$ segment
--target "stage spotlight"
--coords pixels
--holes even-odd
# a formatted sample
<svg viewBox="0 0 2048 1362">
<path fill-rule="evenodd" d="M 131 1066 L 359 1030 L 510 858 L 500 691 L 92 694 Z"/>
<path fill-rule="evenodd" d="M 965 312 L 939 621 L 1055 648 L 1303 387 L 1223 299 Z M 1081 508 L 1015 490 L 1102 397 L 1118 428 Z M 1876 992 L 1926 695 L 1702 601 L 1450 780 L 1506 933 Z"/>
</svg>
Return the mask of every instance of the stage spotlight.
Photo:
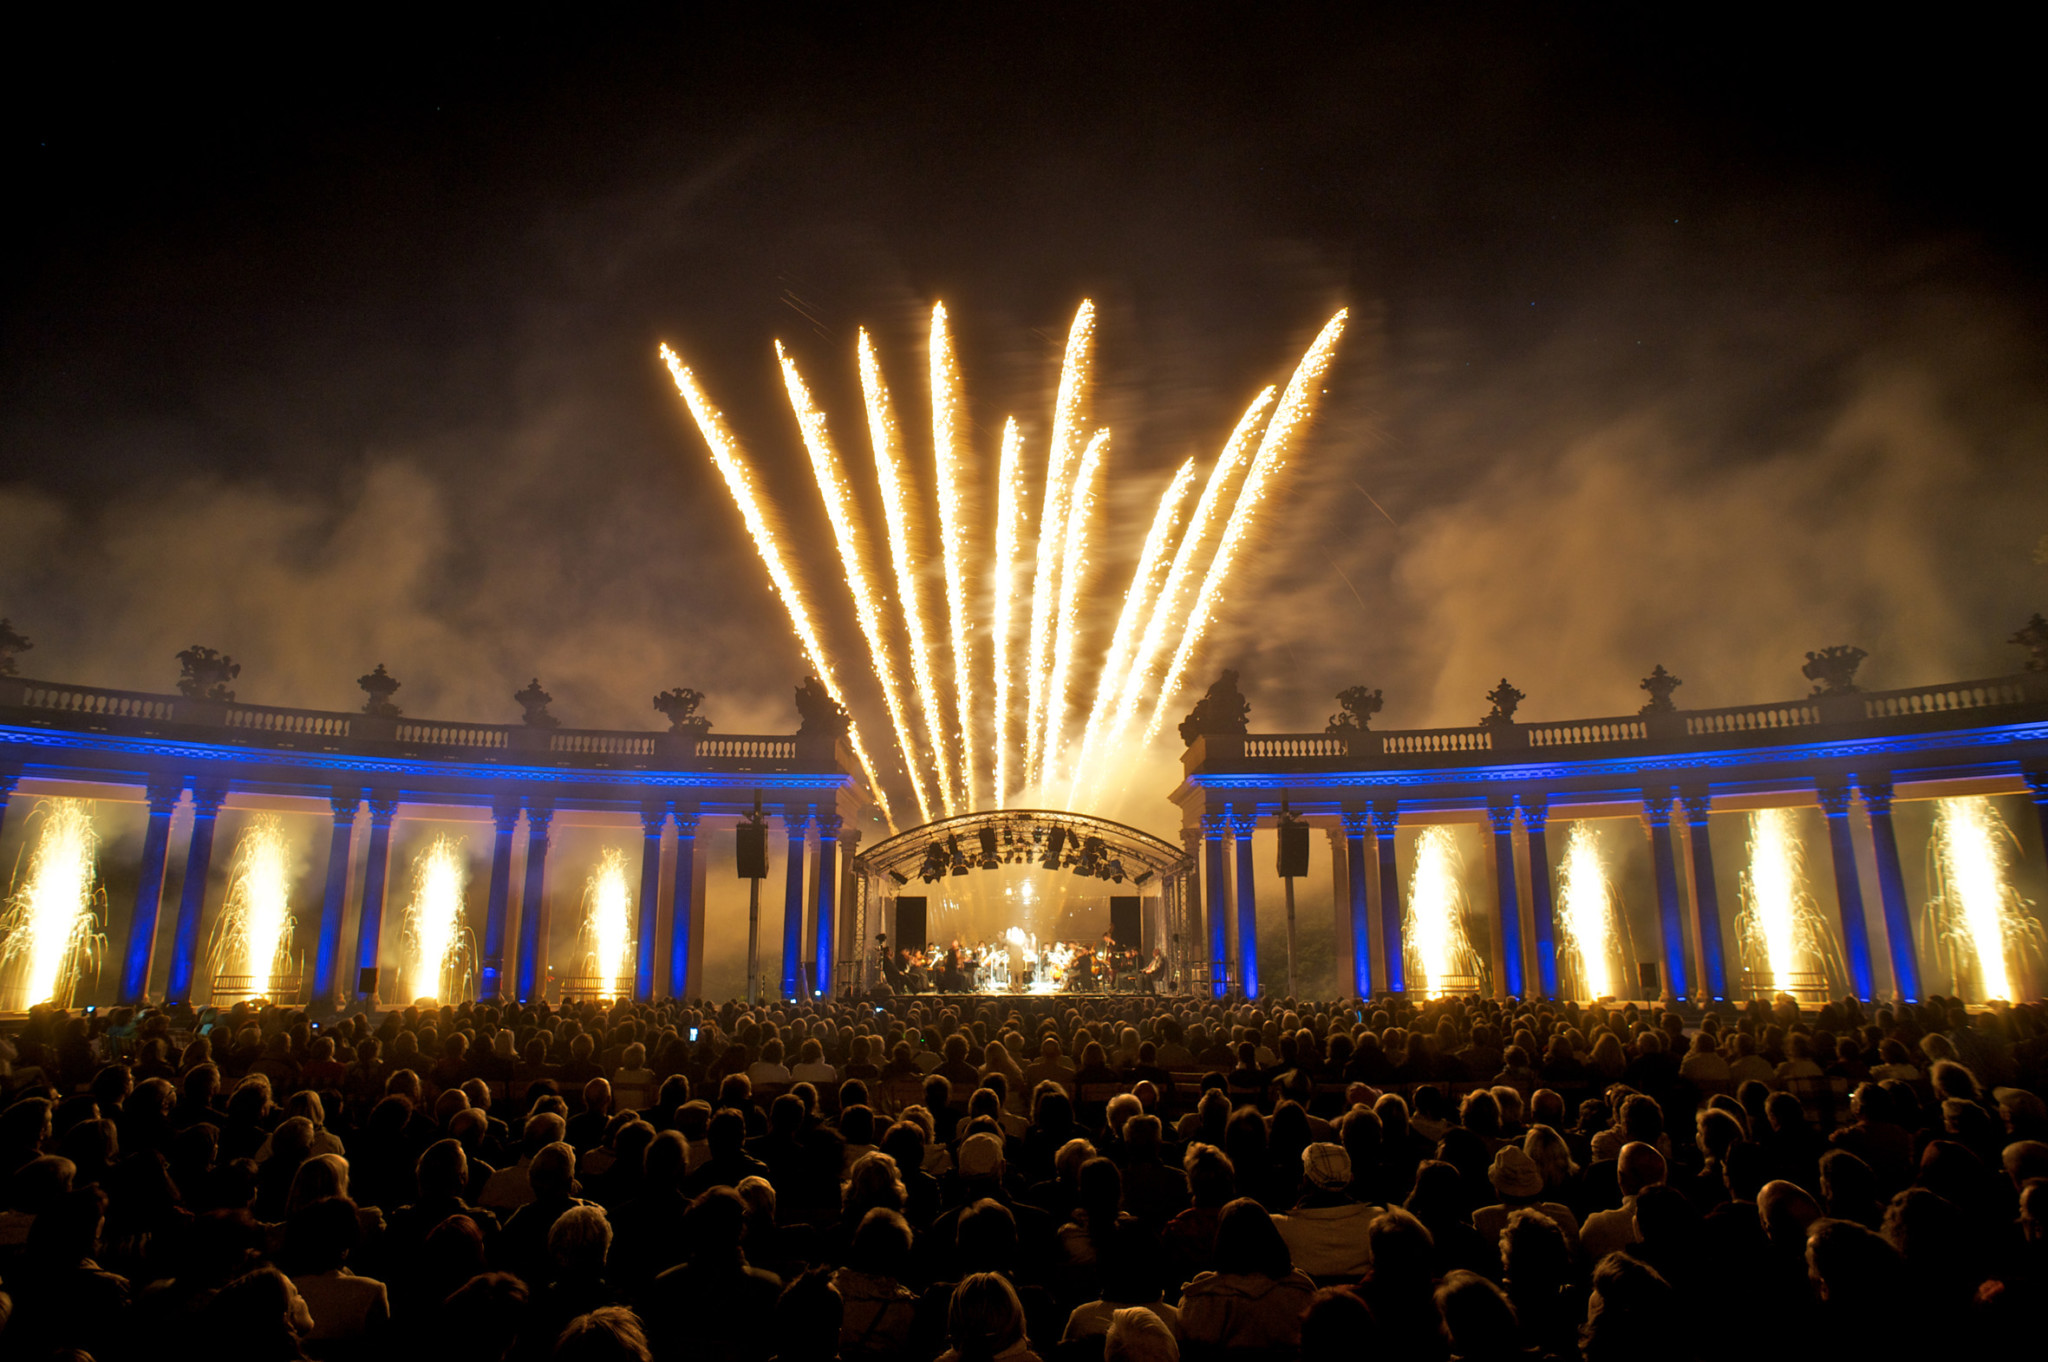
<svg viewBox="0 0 2048 1362">
<path fill-rule="evenodd" d="M 889 876 L 899 887 L 908 884 L 908 877 L 896 870 L 892 870 L 888 872 Z"/>
<path fill-rule="evenodd" d="M 1134 877 L 1133 881 L 1134 885 L 1141 886 L 1153 878 L 1154 872 L 1150 870 L 1147 870 Z"/>
<path fill-rule="evenodd" d="M 984 827 L 980 832 L 979 837 L 981 848 L 981 869 L 998 869 L 1001 863 L 998 853 L 998 840 L 996 830 L 991 827 Z"/>
<path fill-rule="evenodd" d="M 1064 829 L 1056 827 L 1051 829 L 1046 841 L 1046 850 L 1041 864 L 1048 869 L 1056 869 L 1060 867 L 1067 835 Z"/>
</svg>

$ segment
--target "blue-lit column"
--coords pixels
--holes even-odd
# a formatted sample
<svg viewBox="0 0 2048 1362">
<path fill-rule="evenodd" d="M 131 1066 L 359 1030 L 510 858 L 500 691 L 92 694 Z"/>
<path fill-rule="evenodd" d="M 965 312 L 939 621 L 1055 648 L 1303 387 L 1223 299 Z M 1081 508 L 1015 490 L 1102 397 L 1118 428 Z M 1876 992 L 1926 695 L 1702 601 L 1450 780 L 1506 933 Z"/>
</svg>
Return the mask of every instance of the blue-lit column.
<svg viewBox="0 0 2048 1362">
<path fill-rule="evenodd" d="M 1688 867 L 1698 919 L 1701 970 L 1706 999 L 1717 1002 L 1727 999 L 1727 986 L 1722 927 L 1709 830 L 1711 795 L 1707 786 L 1682 788 L 1680 797 L 1687 822 Z"/>
<path fill-rule="evenodd" d="M 342 965 L 342 937 L 348 895 L 354 827 L 362 793 L 359 787 L 335 786 L 330 794 L 332 825 L 315 959 L 312 1001 L 323 1008 L 339 1003 Z"/>
<path fill-rule="evenodd" d="M 0 771 L 0 832 L 4 832 L 5 820 L 8 804 L 20 778 L 20 772 L 16 770 Z"/>
<path fill-rule="evenodd" d="M 679 808 L 674 815 L 677 834 L 670 909 L 671 933 L 669 995 L 673 1000 L 689 997 L 691 984 L 692 938 L 696 926 L 693 900 L 695 845 L 700 814 L 694 811 L 686 812 Z"/>
<path fill-rule="evenodd" d="M 146 785 L 147 817 L 140 876 L 125 954 L 119 1000 L 123 1006 L 139 1006 L 145 1001 L 152 972 L 172 820 L 183 791 L 183 778 L 157 777 Z"/>
<path fill-rule="evenodd" d="M 814 945 L 816 962 L 815 991 L 829 1000 L 834 990 L 834 956 L 837 933 L 837 845 L 842 818 L 830 814 L 818 816 L 817 823 L 819 831 L 817 857 L 817 901 Z"/>
<path fill-rule="evenodd" d="M 200 948 L 206 892 L 218 812 L 228 792 L 226 785 L 194 786 L 194 817 L 186 861 L 166 995 L 167 1002 L 174 1005 L 190 1002 Z"/>
<path fill-rule="evenodd" d="M 1503 985 L 1506 996 L 1518 999 L 1524 998 L 1524 960 L 1516 867 L 1513 843 L 1514 802 L 1510 799 L 1489 801 L 1487 812 L 1491 826 L 1497 890 L 1497 919 L 1503 970 Z"/>
<path fill-rule="evenodd" d="M 381 952 L 381 937 L 389 871 L 391 834 L 400 801 L 393 795 L 373 791 L 368 801 L 371 813 L 371 833 L 367 852 L 363 898 L 358 922 L 357 962 L 359 971 L 369 971 L 371 980 L 377 981 Z M 376 982 L 367 992 L 361 988 L 362 977 L 360 973 L 355 991 L 373 1008 L 379 1005 L 381 989 Z"/>
<path fill-rule="evenodd" d="M 1398 800 L 1374 802 L 1372 817 L 1378 845 L 1378 853 L 1383 951 L 1383 977 L 1387 992 L 1405 993 L 1405 967 L 1403 929 L 1403 903 L 1397 861 L 1396 839 L 1400 818 Z"/>
<path fill-rule="evenodd" d="M 807 806 L 788 805 L 783 813 L 786 835 L 786 883 L 781 982 L 781 996 L 788 1000 L 798 1000 L 804 996 L 801 962 L 801 950 L 805 902 L 805 869 L 806 839 L 810 818 Z"/>
<path fill-rule="evenodd" d="M 1229 829 L 1228 814 L 1210 813 L 1203 816 L 1205 914 L 1210 946 L 1210 979 L 1212 996 L 1219 999 L 1225 996 L 1228 977 L 1228 929 L 1229 903 L 1226 864 L 1226 839 Z"/>
<path fill-rule="evenodd" d="M 1236 905 L 1238 922 L 1239 976 L 1243 998 L 1250 999 L 1258 997 L 1257 922 L 1253 835 L 1257 822 L 1256 811 L 1248 814 L 1233 814 L 1231 821 L 1235 842 Z"/>
<path fill-rule="evenodd" d="M 1347 811 L 1340 814 L 1345 840 L 1350 923 L 1353 957 L 1354 992 L 1361 998 L 1372 997 L 1372 984 L 1368 873 L 1370 873 L 1364 838 L 1372 830 L 1372 814 L 1368 811 Z"/>
<path fill-rule="evenodd" d="M 520 907 L 520 948 L 517 962 L 518 1000 L 523 1003 L 542 1001 L 545 993 L 544 956 L 544 921 L 546 870 L 554 808 L 551 799 L 528 797 L 527 802 L 527 847 Z"/>
<path fill-rule="evenodd" d="M 643 829 L 643 849 L 638 903 L 635 996 L 637 1002 L 648 1003 L 654 1000 L 657 951 L 659 884 L 663 833 L 668 815 L 667 801 L 649 801 L 643 802 L 640 812 Z"/>
<path fill-rule="evenodd" d="M 1918 1003 L 1922 997 L 1918 958 L 1909 912 L 1896 831 L 1892 818 L 1893 784 L 1887 775 L 1859 779 L 1871 834 L 1890 959 L 1893 967 L 1895 992 L 1907 1002 Z M 2048 792 L 2048 775 L 2035 785 L 2037 804 Z"/>
<path fill-rule="evenodd" d="M 1531 915 L 1539 989 L 1543 998 L 1555 1000 L 1560 994 L 1557 958 L 1554 902 L 1547 846 L 1547 795 L 1522 796 L 1520 807 L 1529 853 Z"/>
<path fill-rule="evenodd" d="M 1841 926 L 1845 961 L 1856 998 L 1868 1002 L 1874 998 L 1874 968 L 1852 833 L 1848 820 L 1852 788 L 1845 782 L 1819 784 L 1816 795 L 1826 816 Z"/>
<path fill-rule="evenodd" d="M 518 795 L 500 795 L 493 800 L 492 815 L 494 834 L 481 968 L 481 1000 L 491 1001 L 504 997 L 506 986 L 505 951 L 514 843 L 520 808 Z"/>
<path fill-rule="evenodd" d="M 1670 787 L 1645 789 L 1642 817 L 1651 842 L 1665 987 L 1674 999 L 1685 997 L 1687 988 L 1685 938 L 1674 848 L 1670 824 L 1675 795 Z"/>
</svg>

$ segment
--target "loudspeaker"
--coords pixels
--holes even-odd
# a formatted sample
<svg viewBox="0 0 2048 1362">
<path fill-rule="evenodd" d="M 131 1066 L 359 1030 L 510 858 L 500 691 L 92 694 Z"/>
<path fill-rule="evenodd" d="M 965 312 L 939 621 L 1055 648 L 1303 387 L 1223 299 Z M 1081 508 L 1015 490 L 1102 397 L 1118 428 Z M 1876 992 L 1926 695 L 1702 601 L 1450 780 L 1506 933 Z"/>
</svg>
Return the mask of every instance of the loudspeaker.
<svg viewBox="0 0 2048 1362">
<path fill-rule="evenodd" d="M 736 826 L 736 849 L 737 877 L 741 879 L 764 879 L 768 876 L 767 831 L 766 824 L 743 821 Z"/>
<path fill-rule="evenodd" d="M 1117 947 L 1126 950 L 1136 950 L 1142 946 L 1142 899 L 1138 896 L 1110 896 L 1111 932 Z"/>
<path fill-rule="evenodd" d="M 379 970 L 374 967 L 364 967 L 359 970 L 358 994 L 365 997 L 377 996 L 378 992 Z"/>
<path fill-rule="evenodd" d="M 1661 968 L 1657 962 L 1640 962 L 1638 967 L 1639 983 L 1642 998 L 1652 1000 L 1661 997 Z"/>
<path fill-rule="evenodd" d="M 1301 822 L 1281 822 L 1278 827 L 1278 873 L 1281 878 L 1303 877 L 1309 873 L 1310 829 L 1308 824 Z"/>
<path fill-rule="evenodd" d="M 923 896 L 898 896 L 895 901 L 896 911 L 894 949 L 918 952 L 927 946 L 927 898 Z"/>
</svg>

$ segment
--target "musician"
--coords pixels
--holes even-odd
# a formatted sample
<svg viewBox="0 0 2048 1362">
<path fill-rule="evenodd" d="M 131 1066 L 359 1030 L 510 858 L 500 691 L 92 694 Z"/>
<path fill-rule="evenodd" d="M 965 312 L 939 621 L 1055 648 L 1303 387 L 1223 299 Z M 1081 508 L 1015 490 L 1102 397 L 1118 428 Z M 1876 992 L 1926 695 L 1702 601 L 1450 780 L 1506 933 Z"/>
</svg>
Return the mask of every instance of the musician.
<svg viewBox="0 0 2048 1362">
<path fill-rule="evenodd" d="M 1148 994 L 1156 994 L 1159 986 L 1166 976 L 1167 962 L 1162 949 L 1155 947 L 1152 959 L 1142 972 L 1142 990 Z"/>
</svg>

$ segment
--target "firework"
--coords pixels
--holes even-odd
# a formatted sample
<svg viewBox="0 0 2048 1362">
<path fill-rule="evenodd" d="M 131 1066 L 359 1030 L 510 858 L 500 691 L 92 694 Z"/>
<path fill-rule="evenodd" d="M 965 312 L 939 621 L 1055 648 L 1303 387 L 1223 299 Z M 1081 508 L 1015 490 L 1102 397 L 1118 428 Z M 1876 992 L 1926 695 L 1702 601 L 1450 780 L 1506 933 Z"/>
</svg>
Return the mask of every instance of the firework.
<svg viewBox="0 0 2048 1362">
<path fill-rule="evenodd" d="M 978 785 L 974 736 L 971 631 L 964 564 L 965 521 L 961 493 L 967 477 L 966 422 L 965 405 L 943 303 L 935 305 L 932 316 L 929 363 L 941 554 L 947 605 L 961 761 L 960 781 L 963 807 L 973 807 Z"/>
<path fill-rule="evenodd" d="M 1742 878 L 1743 907 L 1738 920 L 1738 931 L 1748 967 L 1774 992 L 1799 993 L 1802 974 L 1827 978 L 1834 953 L 1831 934 L 1808 884 L 1796 809 L 1770 808 L 1750 813 L 1749 863 Z"/>
<path fill-rule="evenodd" d="M 1463 927 L 1463 892 L 1459 881 L 1460 863 L 1452 828 L 1444 824 L 1425 827 L 1417 838 L 1407 906 L 1407 942 L 1425 982 L 1425 995 L 1437 998 L 1451 991 L 1454 980 L 1473 976 L 1477 960 Z"/>
<path fill-rule="evenodd" d="M 1059 587 L 1059 571 L 1066 547 L 1064 542 L 1071 471 L 1079 453 L 1082 434 L 1080 427 L 1093 337 L 1094 309 L 1091 301 L 1084 300 L 1075 316 L 1066 345 L 1056 402 L 1036 554 L 1027 666 L 1026 785 L 1039 786 L 1044 744 L 1041 727 L 1046 721 Z"/>
<path fill-rule="evenodd" d="M 246 997 L 271 999 L 275 978 L 287 965 L 294 922 L 289 903 L 293 861 L 280 818 L 266 814 L 253 820 L 240 837 L 215 940 L 214 957 L 216 974 L 242 974 L 248 980 Z"/>
<path fill-rule="evenodd" d="M 1004 808 L 1009 786 L 1009 712 L 1012 684 L 1009 649 L 1015 584 L 1016 559 L 1021 535 L 1024 502 L 1021 481 L 1022 435 L 1016 420 L 1006 420 L 1001 444 L 991 627 L 993 687 L 993 808 Z"/>
<path fill-rule="evenodd" d="M 1559 869 L 1557 920 L 1567 950 L 1577 959 L 1581 993 L 1590 1000 L 1614 995 L 1613 965 L 1618 953 L 1618 907 L 1601 856 L 1598 834 L 1591 823 L 1578 820 L 1571 825 Z"/>
<path fill-rule="evenodd" d="M 906 631 L 911 677 L 927 733 L 935 779 L 946 814 L 957 812 L 946 733 L 932 676 L 930 652 L 915 561 L 910 542 L 912 526 L 895 421 L 872 340 L 864 329 L 858 334 L 858 361 L 893 570 Z"/>
<path fill-rule="evenodd" d="M 465 989 L 470 941 L 466 921 L 467 866 L 461 854 L 462 841 L 441 834 L 415 861 L 412 900 L 407 910 L 407 928 L 413 955 L 409 997 L 451 1001 Z"/>
<path fill-rule="evenodd" d="M 752 473 L 717 409 L 712 405 L 693 374 L 665 343 L 659 351 L 690 411 L 737 506 L 813 670 L 836 704 L 847 709 L 846 700 L 809 616 L 801 594 L 785 562 L 753 486 Z M 861 741 L 857 724 L 849 722 L 848 741 L 866 776 L 879 810 L 893 829 L 893 818 L 879 776 Z"/>
<path fill-rule="evenodd" d="M 1974 965 L 1980 1000 L 2018 1000 L 2012 966 L 2017 958 L 2038 946 L 2039 930 L 2025 901 L 2010 882 L 2009 872 L 2012 838 L 1991 800 L 1982 796 L 1944 799 L 1937 802 L 1934 853 L 1941 891 L 1930 916 L 1940 925 L 1943 953 L 1949 957 L 1959 990 L 1966 971 Z"/>
<path fill-rule="evenodd" d="M 1081 588 L 1087 569 L 1087 530 L 1109 444 L 1109 431 L 1099 430 L 1086 447 L 1069 496 L 1060 575 L 1058 608 L 1051 669 L 1045 690 L 1045 734 L 1042 746 L 1040 789 L 1048 789 L 1058 782 L 1068 707 L 1068 688 L 1075 645 L 1079 630 L 1078 613 Z"/>
<path fill-rule="evenodd" d="M 630 992 L 635 966 L 632 920 L 633 898 L 624 851 L 607 847 L 586 886 L 584 934 L 589 943 L 590 975 L 600 982 L 605 998 Z"/>
<path fill-rule="evenodd" d="M 915 742 L 904 713 L 900 682 L 895 670 L 882 621 L 880 603 L 866 572 L 853 519 L 854 503 L 840 459 L 828 433 L 824 413 L 817 408 L 792 359 L 777 340 L 775 347 L 789 396 L 833 533 L 860 630 L 865 641 L 922 819 L 931 821 L 932 811 Z"/>
<path fill-rule="evenodd" d="M 69 1007 L 75 987 L 87 971 L 95 969 L 105 941 L 100 931 L 101 894 L 96 885 L 97 834 L 86 801 L 56 798 L 41 805 L 42 828 L 32 853 L 26 882 L 14 894 L 0 923 L 0 966 L 16 966 L 20 1005 L 24 1009 L 47 1001 Z"/>
<path fill-rule="evenodd" d="M 1194 650 L 1201 638 L 1236 557 L 1274 478 L 1285 466 L 1292 439 L 1312 412 L 1321 377 L 1329 364 L 1348 317 L 1348 310 L 1340 310 L 1325 326 L 1293 374 L 1266 429 L 1245 478 L 1219 544 L 1190 611 L 1164 685 L 1160 688 L 1142 740 L 1149 743 L 1159 730 L 1172 697 L 1177 694 Z"/>
</svg>

